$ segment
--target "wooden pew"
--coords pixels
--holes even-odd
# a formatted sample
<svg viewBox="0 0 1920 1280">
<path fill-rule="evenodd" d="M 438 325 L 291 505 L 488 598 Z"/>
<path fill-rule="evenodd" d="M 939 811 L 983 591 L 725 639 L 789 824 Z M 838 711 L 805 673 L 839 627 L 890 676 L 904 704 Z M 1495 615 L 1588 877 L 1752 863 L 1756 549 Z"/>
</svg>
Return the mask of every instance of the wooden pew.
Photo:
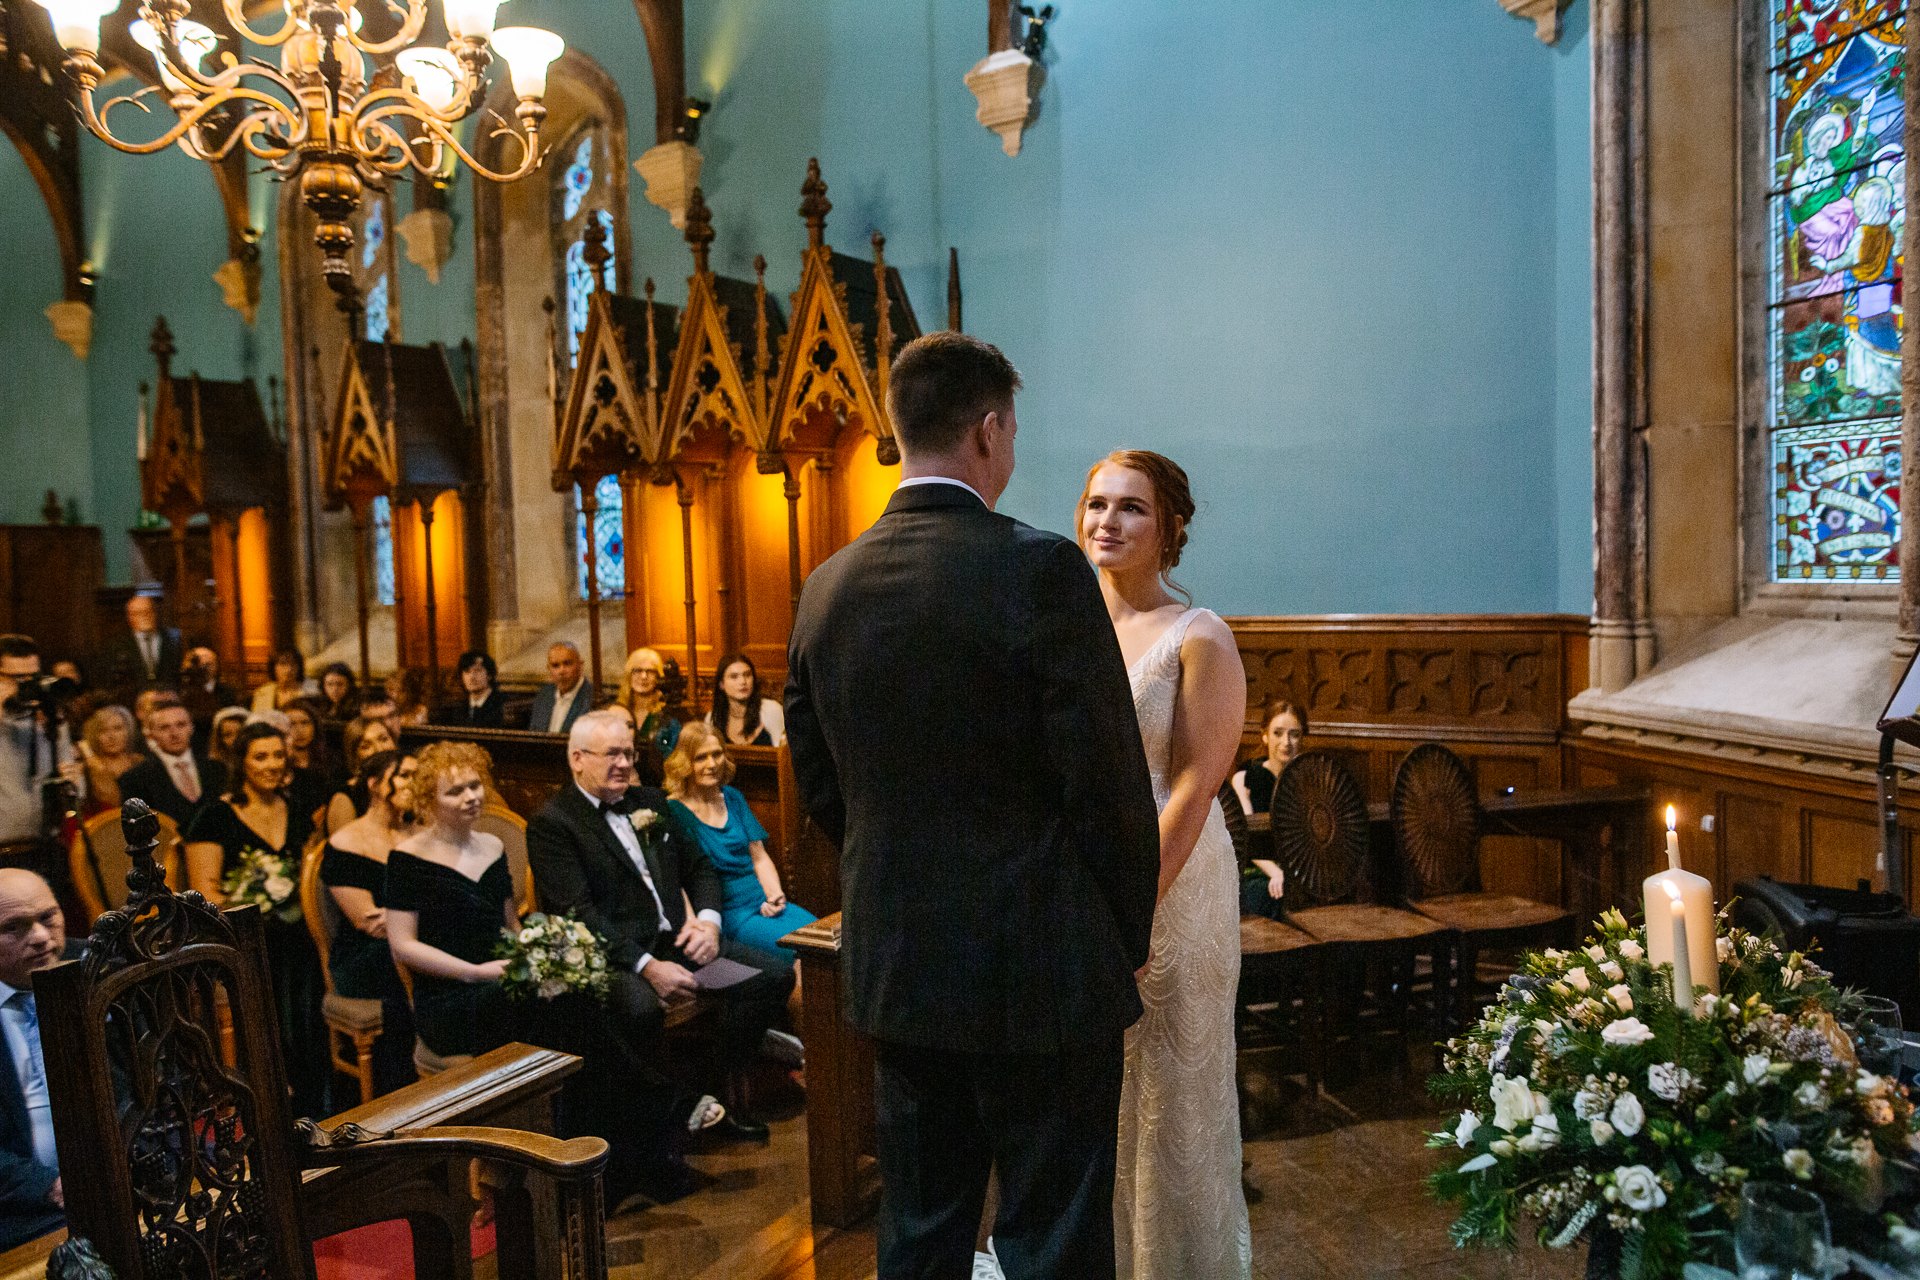
<svg viewBox="0 0 1920 1280">
<path fill-rule="evenodd" d="M 809 1176 L 813 1219 L 817 1222 L 844 1229 L 872 1215 L 878 1204 L 879 1182 L 875 1143 L 873 1046 L 870 1040 L 847 1024 L 842 1013 L 839 973 L 840 915 L 836 912 L 782 938 L 782 944 L 798 952 L 803 994 L 801 1037 L 806 1049 Z"/>
</svg>

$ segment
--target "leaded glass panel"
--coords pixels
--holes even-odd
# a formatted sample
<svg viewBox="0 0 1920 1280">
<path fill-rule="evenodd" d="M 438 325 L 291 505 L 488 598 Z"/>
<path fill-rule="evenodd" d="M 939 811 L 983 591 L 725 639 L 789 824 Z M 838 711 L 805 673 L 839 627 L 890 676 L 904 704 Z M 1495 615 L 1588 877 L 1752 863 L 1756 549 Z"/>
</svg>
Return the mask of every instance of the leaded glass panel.
<svg viewBox="0 0 1920 1280">
<path fill-rule="evenodd" d="M 369 207 L 363 230 L 362 268 L 370 269 L 374 267 L 385 239 L 385 200 L 375 199 Z"/>
<path fill-rule="evenodd" d="M 369 341 L 384 341 L 389 331 L 389 277 L 383 273 L 368 291 L 364 301 L 366 337 Z"/>
<path fill-rule="evenodd" d="M 1775 580 L 1897 579 L 1900 381 L 1904 205 L 1904 6 L 1889 0 L 1773 0 L 1772 185 L 1769 196 L 1771 254 L 1769 324 L 1770 426 L 1774 433 Z"/>
<path fill-rule="evenodd" d="M 374 498 L 372 505 L 373 556 L 376 598 L 379 605 L 392 606 L 396 601 L 394 546 L 390 502 L 386 496 Z"/>
<path fill-rule="evenodd" d="M 578 215 L 582 202 L 592 188 L 594 180 L 593 151 L 594 137 L 589 133 L 582 137 L 572 161 L 563 173 L 563 220 L 571 221 Z"/>
<path fill-rule="evenodd" d="M 574 491 L 576 507 L 576 545 L 580 550 L 578 589 L 583 600 L 588 594 L 586 555 L 593 554 L 601 598 L 617 597 L 625 594 L 625 568 L 622 523 L 622 494 L 618 476 L 604 476 L 595 487 L 598 506 L 590 552 L 582 497 L 577 485 Z"/>
<path fill-rule="evenodd" d="M 577 366 L 580 342 L 587 322 L 588 301 L 593 290 L 592 271 L 584 256 L 586 246 L 585 239 L 575 239 L 568 247 L 566 254 L 566 284 L 569 367 Z M 605 288 L 610 292 L 616 288 L 616 264 L 612 246 L 612 219 L 609 212 L 603 209 L 595 213 L 606 233 L 609 257 L 602 274 Z"/>
</svg>

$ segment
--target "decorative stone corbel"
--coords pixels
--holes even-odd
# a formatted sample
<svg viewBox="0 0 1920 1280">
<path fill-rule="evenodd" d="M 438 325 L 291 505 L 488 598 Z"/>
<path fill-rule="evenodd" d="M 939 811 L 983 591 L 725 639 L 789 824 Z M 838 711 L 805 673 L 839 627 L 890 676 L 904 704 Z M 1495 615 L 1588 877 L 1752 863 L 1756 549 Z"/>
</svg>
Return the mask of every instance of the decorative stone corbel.
<svg viewBox="0 0 1920 1280">
<path fill-rule="evenodd" d="M 408 260 L 421 268 L 427 275 L 431 283 L 438 284 L 441 269 L 451 258 L 453 251 L 453 220 L 445 210 L 434 208 L 417 208 L 397 223 L 396 229 L 404 241 Z"/>
<path fill-rule="evenodd" d="M 84 301 L 64 300 L 49 305 L 44 312 L 51 324 L 56 338 L 70 347 L 77 358 L 87 359 L 90 347 L 93 314 L 90 305 Z"/>
<path fill-rule="evenodd" d="M 220 286 L 225 304 L 239 312 L 250 327 L 254 323 L 260 299 L 261 268 L 257 256 L 250 261 L 238 258 L 226 260 L 212 275 L 213 281 Z"/>
<path fill-rule="evenodd" d="M 634 167 L 647 183 L 645 196 L 648 201 L 666 210 L 674 227 L 684 230 L 686 213 L 692 191 L 699 183 L 704 158 L 698 148 L 679 138 L 650 148 L 634 162 Z"/>
<path fill-rule="evenodd" d="M 1537 38 L 1550 45 L 1555 44 L 1559 38 L 1561 14 L 1571 5 L 1572 0 L 1498 0 L 1510 15 L 1535 22 Z"/>
<path fill-rule="evenodd" d="M 1041 63 L 1017 49 L 1007 48 L 990 54 L 975 65 L 963 78 L 965 85 L 978 99 L 976 118 L 984 126 L 1001 137 L 1003 149 L 1008 156 L 1018 156 L 1021 147 L 1023 131 L 1030 119 L 1046 73 Z"/>
</svg>

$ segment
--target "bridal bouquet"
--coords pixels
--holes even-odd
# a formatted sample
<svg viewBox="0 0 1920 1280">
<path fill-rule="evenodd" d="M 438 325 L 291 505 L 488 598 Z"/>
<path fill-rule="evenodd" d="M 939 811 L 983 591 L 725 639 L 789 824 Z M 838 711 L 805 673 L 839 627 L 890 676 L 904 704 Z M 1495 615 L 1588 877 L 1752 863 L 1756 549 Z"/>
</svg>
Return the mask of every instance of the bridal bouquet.
<svg viewBox="0 0 1920 1280">
<path fill-rule="evenodd" d="M 298 895 L 298 879 L 291 859 L 250 846 L 240 852 L 237 865 L 223 877 L 221 889 L 228 905 L 257 905 L 264 914 L 274 915 L 286 923 L 298 923 L 304 918 Z"/>
<path fill-rule="evenodd" d="M 600 999 L 605 996 L 611 978 L 601 940 L 585 924 L 568 916 L 531 912 L 517 932 L 502 929 L 503 938 L 495 953 L 509 962 L 501 980 L 503 989 L 510 998 L 523 999 L 534 997 L 550 1000 L 570 991 L 585 991 Z"/>
<path fill-rule="evenodd" d="M 1513 1245 L 1519 1218 L 1533 1220 L 1543 1245 L 1565 1248 L 1591 1229 L 1617 1232 L 1625 1280 L 1680 1277 L 1689 1262 L 1728 1265 L 1742 1186 L 1751 1180 L 1790 1183 L 1820 1194 L 1839 1229 L 1845 1212 L 1856 1250 L 1920 1263 L 1920 1235 L 1895 1218 L 1876 1219 L 1890 1167 L 1920 1154 L 1914 1107 L 1903 1085 L 1861 1069 L 1845 1023 L 1858 1014 L 1858 999 L 1834 989 L 1823 969 L 1759 936 L 1717 921 L 1721 995 L 1700 997 L 1691 1018 L 1674 1005 L 1670 967 L 1647 963 L 1644 932 L 1610 909 L 1583 948 L 1527 955 L 1497 1004 L 1444 1050 L 1443 1072 L 1429 1083 L 1436 1096 L 1461 1108 L 1452 1131 L 1430 1134 L 1428 1146 L 1447 1150 L 1446 1166 L 1430 1177 L 1430 1190 L 1462 1210 L 1450 1233 L 1456 1245 Z"/>
</svg>

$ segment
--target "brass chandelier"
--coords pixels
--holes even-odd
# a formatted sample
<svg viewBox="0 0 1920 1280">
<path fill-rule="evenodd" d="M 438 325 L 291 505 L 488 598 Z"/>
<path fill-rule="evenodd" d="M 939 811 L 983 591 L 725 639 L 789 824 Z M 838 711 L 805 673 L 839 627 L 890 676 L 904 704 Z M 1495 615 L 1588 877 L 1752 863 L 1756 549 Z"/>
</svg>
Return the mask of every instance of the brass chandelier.
<svg viewBox="0 0 1920 1280">
<path fill-rule="evenodd" d="M 363 42 L 355 0 L 279 0 L 285 16 L 278 29 L 261 34 L 247 23 L 242 0 L 223 0 L 225 15 L 238 35 L 259 46 L 282 48 L 280 67 L 221 51 L 217 71 L 202 70 L 221 36 L 189 17 L 189 0 L 143 0 L 130 35 L 154 55 L 176 121 L 150 142 L 130 142 L 111 134 L 104 117 L 129 102 L 144 110 L 152 88 L 109 99 L 96 111 L 93 93 L 105 75 L 98 58 L 101 20 L 117 10 L 119 0 L 38 0 L 50 12 L 85 127 L 123 153 L 151 154 L 175 144 L 195 158 L 219 162 L 239 147 L 299 183 L 300 196 L 319 219 L 315 234 L 329 286 L 344 294 L 354 290 L 349 254 L 355 240 L 351 220 L 365 187 L 411 168 L 429 176 L 447 173 L 455 156 L 487 179 L 504 182 L 524 177 L 542 162 L 539 138 L 548 66 L 565 50 L 561 37 L 536 27 L 494 28 L 498 0 L 442 0 L 449 39 L 445 49 L 413 46 L 428 17 L 427 0 L 382 0 L 402 26 L 390 39 Z M 519 145 L 519 163 L 504 173 L 487 168 L 463 147 L 454 128 L 479 108 L 484 76 L 495 52 L 507 62 L 516 98 L 519 132 L 502 122 L 494 136 L 511 136 Z M 369 60 L 394 55 L 392 76 L 370 66 Z M 217 140 L 212 133 L 230 119 L 232 127 Z"/>
</svg>

